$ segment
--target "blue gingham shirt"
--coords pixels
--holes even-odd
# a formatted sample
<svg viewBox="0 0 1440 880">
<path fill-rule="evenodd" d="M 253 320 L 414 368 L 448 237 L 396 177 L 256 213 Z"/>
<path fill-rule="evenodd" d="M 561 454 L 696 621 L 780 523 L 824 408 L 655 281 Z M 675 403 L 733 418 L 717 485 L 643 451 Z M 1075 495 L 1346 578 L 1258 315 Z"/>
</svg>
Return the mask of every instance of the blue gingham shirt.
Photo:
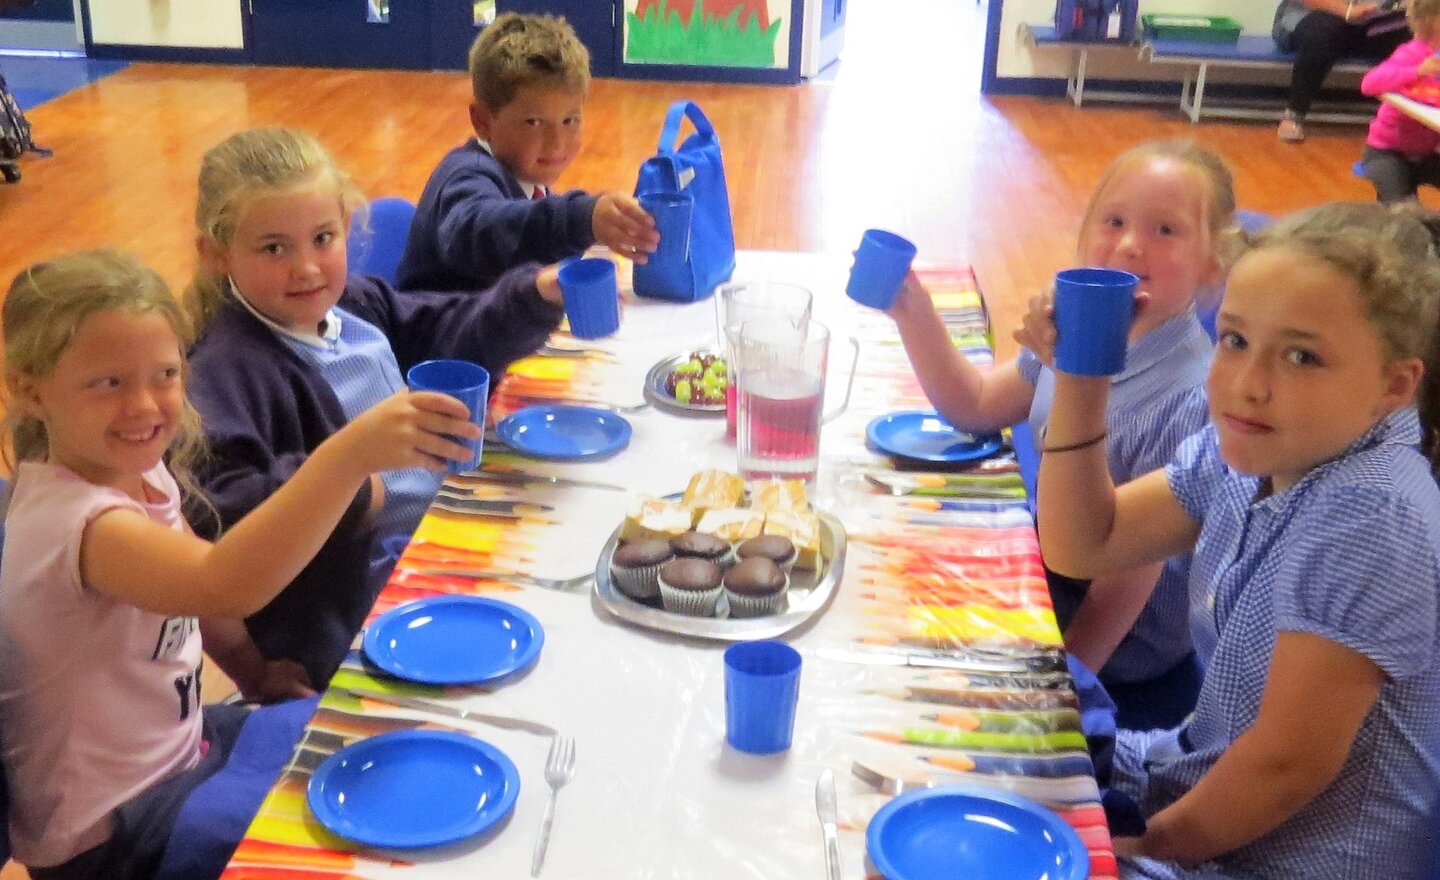
<svg viewBox="0 0 1440 880">
<path fill-rule="evenodd" d="M 396 357 L 389 341 L 377 327 L 347 311 L 335 307 L 327 317 L 327 333 L 313 338 L 282 332 L 278 334 L 283 342 L 317 369 L 335 393 L 348 420 L 353 420 L 364 412 L 405 387 Z M 444 476 L 421 468 L 387 470 L 380 474 L 385 490 L 384 504 L 376 519 L 370 554 L 372 582 L 388 574 L 390 558 L 382 543 L 386 537 L 412 534 L 439 488 Z"/>
<path fill-rule="evenodd" d="M 1167 321 L 1128 345 L 1125 370 L 1113 380 L 1106 416 L 1108 431 L 1107 451 L 1110 474 L 1117 485 L 1166 466 L 1183 440 L 1208 423 L 1204 385 L 1214 348 L 1192 309 Z M 1167 559 L 1151 596 L 1133 627 L 1099 673 L 1106 683 L 1142 682 L 1166 673 L 1192 652 L 1187 618 L 1188 555 Z M 1018 358 L 1019 371 L 1036 388 L 1028 423 L 1039 447 L 1048 421 L 1054 390 L 1054 373 L 1026 349 Z"/>
<path fill-rule="evenodd" d="M 1188 514 L 1202 525 L 1192 564 L 1195 627 L 1215 645 L 1194 716 L 1187 728 L 1188 751 L 1174 748 L 1174 733 L 1119 733 L 1115 766 L 1117 787 L 1133 794 L 1147 815 L 1164 808 L 1193 787 L 1256 718 L 1278 631 L 1313 633 L 1366 656 L 1384 672 L 1383 685 L 1337 778 L 1306 806 L 1274 830 L 1205 867 L 1198 876 L 1384 879 L 1429 877 L 1440 799 L 1440 492 L 1418 450 L 1419 426 L 1415 410 L 1405 409 L 1382 420 L 1338 458 L 1316 468 L 1286 491 L 1256 500 L 1261 480 L 1231 471 L 1221 459 L 1213 426 L 1185 443 L 1167 472 L 1171 489 Z M 1141 876 L 1193 876 L 1170 865 L 1144 861 L 1134 867 Z"/>
</svg>

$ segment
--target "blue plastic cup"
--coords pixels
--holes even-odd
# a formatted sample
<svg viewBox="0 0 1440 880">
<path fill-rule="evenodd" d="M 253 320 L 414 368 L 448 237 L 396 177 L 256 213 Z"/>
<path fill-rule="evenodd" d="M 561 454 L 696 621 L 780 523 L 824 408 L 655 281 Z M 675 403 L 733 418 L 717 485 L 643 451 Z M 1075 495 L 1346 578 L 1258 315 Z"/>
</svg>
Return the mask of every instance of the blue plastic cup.
<svg viewBox="0 0 1440 880">
<path fill-rule="evenodd" d="M 693 197 L 684 193 L 646 193 L 638 197 L 639 203 L 653 219 L 660 237 L 657 250 L 648 256 L 648 261 L 658 261 L 658 265 L 683 265 L 688 257 L 690 238 L 690 227 L 694 204 Z"/>
<path fill-rule="evenodd" d="M 799 689 L 801 655 L 789 645 L 775 641 L 752 641 L 733 644 L 724 652 L 725 674 L 726 740 L 736 750 L 757 754 L 775 753 L 790 748 Z"/>
<path fill-rule="evenodd" d="M 562 265 L 559 271 L 559 281 L 562 291 L 565 311 L 572 335 L 581 339 L 598 339 L 615 333 L 619 327 L 618 291 L 615 265 L 611 260 L 603 258 L 580 258 Z"/>
<path fill-rule="evenodd" d="M 425 361 L 411 367 L 407 374 L 407 383 L 411 390 L 439 392 L 457 398 L 469 409 L 472 422 L 484 429 L 489 386 L 489 374 L 486 369 L 469 361 L 439 359 Z M 472 454 L 468 461 L 451 461 L 448 466 L 451 473 L 477 469 L 480 465 L 483 443 L 482 437 L 471 440 L 455 437 L 456 441 L 471 448 Z"/>
<path fill-rule="evenodd" d="M 1134 299 L 1139 280 L 1137 276 L 1125 271 L 1100 268 L 1075 268 L 1057 273 L 1054 285 L 1054 320 L 1058 332 L 1054 356 L 1056 369 L 1066 373 L 1090 376 L 1106 376 L 1118 374 L 1124 370 L 1128 334 L 1134 314 Z"/>
<path fill-rule="evenodd" d="M 893 303 L 917 253 L 917 247 L 905 238 L 883 230 L 871 229 L 865 232 L 857 249 L 846 292 L 851 299 L 863 305 L 882 310 L 888 309 Z"/>
</svg>

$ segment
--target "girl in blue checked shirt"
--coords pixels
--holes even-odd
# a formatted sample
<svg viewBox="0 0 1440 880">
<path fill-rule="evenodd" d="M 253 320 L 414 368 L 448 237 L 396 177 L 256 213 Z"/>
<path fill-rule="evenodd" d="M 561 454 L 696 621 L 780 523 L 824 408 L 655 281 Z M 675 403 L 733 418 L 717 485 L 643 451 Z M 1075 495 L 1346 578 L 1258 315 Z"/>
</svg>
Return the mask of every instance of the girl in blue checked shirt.
<svg viewBox="0 0 1440 880">
<path fill-rule="evenodd" d="M 1040 534 L 1047 561 L 1070 575 L 1089 576 L 1192 550 L 1191 623 L 1196 642 L 1214 645 L 1197 707 L 1188 724 L 1172 731 L 1123 732 L 1116 750 L 1116 786 L 1134 796 L 1149 820 L 1144 836 L 1116 840 L 1128 877 L 1269 877 L 1404 878 L 1430 876 L 1440 787 L 1440 494 L 1434 479 L 1437 438 L 1436 326 L 1440 313 L 1440 265 L 1430 231 L 1420 220 L 1373 205 L 1335 204 L 1297 215 L 1267 232 L 1233 269 L 1218 317 L 1219 344 L 1207 383 L 1212 424 L 1185 441 L 1169 466 L 1115 489 L 1105 466 L 1107 380 L 1059 374 L 1040 476 Z M 1044 302 L 1036 301 L 1018 338 L 1038 352 L 1052 352 L 1055 332 Z"/>
<path fill-rule="evenodd" d="M 1079 264 L 1128 270 L 1139 276 L 1152 306 L 1133 326 L 1125 373 L 1114 378 L 1107 419 L 1114 438 L 1108 450 L 1112 477 L 1122 483 L 1169 462 L 1179 442 L 1205 424 L 1204 379 L 1214 348 L 1196 316 L 1194 303 L 1221 279 L 1236 249 L 1235 194 L 1231 174 L 1218 154 L 1188 142 L 1144 143 L 1116 158 L 1101 177 L 1082 219 L 1077 251 Z M 1176 725 L 1194 706 L 1201 676 L 1186 628 L 1187 556 L 1127 571 L 1114 571 L 1089 586 L 1051 577 L 1051 587 L 1068 649 L 1097 672 L 1118 706 L 1120 726 L 1146 728 Z M 974 432 L 994 431 L 1027 418 L 1037 443 L 1044 434 L 1055 375 L 1029 350 L 987 372 L 980 371 L 957 352 L 926 291 L 912 274 L 891 310 L 916 374 L 934 406 L 958 427 Z M 1120 605 L 1115 597 L 1150 596 L 1138 604 Z"/>
</svg>

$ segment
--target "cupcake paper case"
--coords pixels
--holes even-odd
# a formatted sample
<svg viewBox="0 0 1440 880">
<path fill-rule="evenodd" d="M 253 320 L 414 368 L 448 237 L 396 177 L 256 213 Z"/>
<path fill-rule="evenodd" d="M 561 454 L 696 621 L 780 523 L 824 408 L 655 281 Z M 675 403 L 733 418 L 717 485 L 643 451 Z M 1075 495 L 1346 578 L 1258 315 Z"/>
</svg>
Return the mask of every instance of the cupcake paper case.
<svg viewBox="0 0 1440 880">
<path fill-rule="evenodd" d="M 616 549 L 611 559 L 610 571 L 617 589 L 624 594 L 638 600 L 652 599 L 659 595 L 658 575 L 661 567 L 674 558 L 667 541 L 658 539 L 644 539 L 627 543 Z"/>
<path fill-rule="evenodd" d="M 741 561 L 726 573 L 723 580 L 724 594 L 733 618 L 768 616 L 780 612 L 785 604 L 789 582 L 788 575 L 771 560 L 759 557 L 753 557 Z"/>
<path fill-rule="evenodd" d="M 659 571 L 659 590 L 665 610 L 693 616 L 707 617 L 714 616 L 722 590 L 721 584 L 722 568 L 716 563 L 696 558 L 679 558 L 664 564 Z"/>
</svg>

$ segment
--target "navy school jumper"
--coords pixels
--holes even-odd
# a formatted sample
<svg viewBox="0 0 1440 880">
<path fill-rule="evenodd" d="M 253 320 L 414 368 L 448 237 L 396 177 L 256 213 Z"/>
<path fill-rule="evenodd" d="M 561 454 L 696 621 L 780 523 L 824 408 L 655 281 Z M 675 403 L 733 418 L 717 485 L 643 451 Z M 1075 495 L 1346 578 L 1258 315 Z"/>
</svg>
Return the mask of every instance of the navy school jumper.
<svg viewBox="0 0 1440 880">
<path fill-rule="evenodd" d="M 200 483 L 220 513 L 222 527 L 229 528 L 287 480 L 315 448 L 347 422 L 341 404 L 322 375 L 241 304 L 232 300 L 210 321 L 190 353 L 189 398 L 201 415 L 211 453 L 196 470 Z M 527 265 L 508 272 L 482 297 L 471 291 L 399 293 L 378 278 L 351 275 L 337 307 L 377 326 L 391 342 L 402 375 L 414 364 L 429 358 L 457 358 L 475 361 L 491 372 L 493 390 L 508 364 L 536 350 L 560 321 L 562 310 L 540 298 L 535 287 L 536 265 Z M 299 661 L 315 687 L 322 690 L 346 654 L 376 598 L 366 586 L 371 532 L 365 517 L 371 494 L 367 481 L 312 562 L 266 606 L 245 620 L 248 630 L 264 657 Z M 201 535 L 214 536 L 213 518 L 192 513 L 192 525 Z"/>
<path fill-rule="evenodd" d="M 489 286 L 508 268 L 531 261 L 546 264 L 581 254 L 595 242 L 591 222 L 597 197 L 578 190 L 532 200 L 512 173 L 472 139 L 445 156 L 427 181 L 410 228 L 405 249 L 397 270 L 397 286 L 403 290 L 479 290 Z"/>
</svg>

